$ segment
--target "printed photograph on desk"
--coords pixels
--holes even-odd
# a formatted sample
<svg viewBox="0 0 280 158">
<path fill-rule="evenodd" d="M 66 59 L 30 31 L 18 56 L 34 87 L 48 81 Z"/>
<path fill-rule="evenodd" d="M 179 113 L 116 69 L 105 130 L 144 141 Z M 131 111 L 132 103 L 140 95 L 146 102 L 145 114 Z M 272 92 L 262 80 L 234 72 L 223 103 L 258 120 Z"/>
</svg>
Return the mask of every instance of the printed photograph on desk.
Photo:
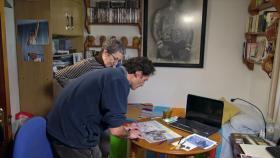
<svg viewBox="0 0 280 158">
<path fill-rule="evenodd" d="M 205 149 L 211 148 L 213 146 L 217 144 L 216 142 L 211 140 L 207 138 L 196 134 L 193 134 L 185 138 L 185 142 L 191 143 L 192 144 L 198 147 Z M 183 140 L 182 142 L 184 142 Z"/>
</svg>

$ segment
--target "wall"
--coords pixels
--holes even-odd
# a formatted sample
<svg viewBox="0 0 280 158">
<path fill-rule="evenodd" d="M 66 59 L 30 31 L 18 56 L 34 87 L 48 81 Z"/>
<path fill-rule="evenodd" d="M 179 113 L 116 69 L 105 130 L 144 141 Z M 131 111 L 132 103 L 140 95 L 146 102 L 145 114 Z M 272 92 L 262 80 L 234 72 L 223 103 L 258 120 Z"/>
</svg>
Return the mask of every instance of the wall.
<svg viewBox="0 0 280 158">
<path fill-rule="evenodd" d="M 186 94 L 191 93 L 209 97 L 218 98 L 222 96 L 229 98 L 234 97 L 249 98 L 250 86 L 250 73 L 242 63 L 241 55 L 242 51 L 242 45 L 244 37 L 245 26 L 248 14 L 247 9 L 250 0 L 237 0 L 233 1 L 227 0 L 209 0 L 208 5 L 206 35 L 204 69 L 178 68 L 168 68 L 158 67 L 155 75 L 146 83 L 144 87 L 130 94 L 129 98 L 129 102 L 150 102 L 156 104 L 165 104 L 175 106 L 184 107 L 186 103 Z"/>
<path fill-rule="evenodd" d="M 19 97 L 18 80 L 17 58 L 16 55 L 16 49 L 15 40 L 16 42 L 15 35 L 14 15 L 14 9 L 12 8 L 5 8 L 6 26 L 6 36 L 7 44 L 8 60 L 9 80 L 10 96 L 11 110 L 12 120 L 13 122 L 15 118 L 14 117 L 16 113 L 20 111 Z M 13 7 L 13 0 L 8 0 L 8 1 Z"/>
<path fill-rule="evenodd" d="M 271 80 L 266 73 L 262 70 L 260 65 L 256 65 L 255 63 L 254 71 L 252 72 L 250 72 L 250 88 L 249 93 L 250 95 L 248 100 L 254 104 L 256 104 L 262 111 L 264 115 L 265 116 L 266 116 L 268 109 L 268 104 L 270 89 L 271 84 Z"/>
<path fill-rule="evenodd" d="M 177 106 L 184 107 L 186 102 L 186 94 L 190 93 L 197 94 L 209 97 L 217 98 L 224 96 L 228 98 L 235 97 L 240 97 L 245 98 L 260 106 L 267 100 L 267 95 L 260 95 L 265 93 L 268 85 L 262 86 L 263 82 L 267 82 L 266 75 L 259 75 L 263 73 L 257 69 L 254 72 L 248 71 L 242 63 L 241 54 L 243 41 L 244 37 L 245 25 L 247 21 L 247 8 L 250 0 L 209 0 L 208 3 L 205 52 L 204 69 L 180 68 L 174 68 L 158 67 L 155 75 L 141 88 L 135 91 L 131 91 L 129 98 L 129 102 L 150 102 L 156 104 L 166 104 L 172 106 Z M 7 42 L 11 44 L 8 48 L 9 56 L 9 63 L 10 79 L 13 82 L 10 82 L 12 106 L 12 113 L 19 111 L 17 72 L 15 54 L 15 50 L 9 51 L 9 49 L 14 49 L 14 28 L 13 20 L 7 20 L 6 22 L 8 26 Z M 91 30 L 95 36 L 106 35 L 108 36 L 118 33 L 116 37 L 124 35 L 131 37 L 139 34 L 138 28 L 129 26 L 122 27 L 114 26 L 91 26 Z M 13 19 L 13 11 L 7 11 L 7 17 Z M 134 50 L 128 50 L 128 55 L 130 51 L 135 54 Z M 259 108 L 265 110 L 264 106 Z M 256 78 L 261 77 L 257 81 Z"/>
</svg>

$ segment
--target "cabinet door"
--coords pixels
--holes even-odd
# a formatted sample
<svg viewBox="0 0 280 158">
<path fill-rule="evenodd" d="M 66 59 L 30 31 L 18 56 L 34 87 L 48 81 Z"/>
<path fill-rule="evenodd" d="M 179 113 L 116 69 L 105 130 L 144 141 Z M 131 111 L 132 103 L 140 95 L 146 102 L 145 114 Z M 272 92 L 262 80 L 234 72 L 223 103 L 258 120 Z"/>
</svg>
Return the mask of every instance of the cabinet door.
<svg viewBox="0 0 280 158">
<path fill-rule="evenodd" d="M 83 35 L 83 17 L 82 10 L 83 12 L 82 7 L 82 1 L 80 0 L 72 0 L 71 2 L 70 13 L 73 18 L 74 19 L 70 19 L 72 20 L 69 22 L 73 24 L 69 24 L 74 26 L 68 31 L 70 31 L 72 35 Z"/>
<path fill-rule="evenodd" d="M 51 0 L 51 10 L 52 34 L 59 35 L 64 35 L 71 36 L 78 35 L 82 35 L 82 1 L 72 0 Z"/>
</svg>

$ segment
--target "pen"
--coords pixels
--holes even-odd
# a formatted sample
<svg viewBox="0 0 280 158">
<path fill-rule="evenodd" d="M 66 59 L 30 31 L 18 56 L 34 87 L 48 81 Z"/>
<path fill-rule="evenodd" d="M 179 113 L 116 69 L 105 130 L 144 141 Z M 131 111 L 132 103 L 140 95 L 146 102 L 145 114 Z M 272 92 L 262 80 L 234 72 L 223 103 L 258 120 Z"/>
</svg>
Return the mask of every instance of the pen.
<svg viewBox="0 0 280 158">
<path fill-rule="evenodd" d="M 181 141 L 183 138 L 184 137 L 181 137 L 177 145 L 179 145 Z"/>
<path fill-rule="evenodd" d="M 157 144 L 159 145 L 165 142 L 167 140 L 164 140 L 160 142 Z"/>
<path fill-rule="evenodd" d="M 184 137 L 181 137 L 177 144 L 177 145 L 174 146 L 169 149 L 172 150 L 178 147 L 180 143 L 183 138 Z"/>
</svg>

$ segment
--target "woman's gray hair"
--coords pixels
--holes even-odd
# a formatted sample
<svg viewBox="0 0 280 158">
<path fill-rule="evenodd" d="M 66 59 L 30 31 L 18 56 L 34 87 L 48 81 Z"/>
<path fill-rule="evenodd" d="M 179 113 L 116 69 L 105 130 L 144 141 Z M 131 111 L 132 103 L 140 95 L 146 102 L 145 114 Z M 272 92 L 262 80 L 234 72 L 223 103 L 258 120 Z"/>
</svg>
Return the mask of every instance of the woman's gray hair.
<svg viewBox="0 0 280 158">
<path fill-rule="evenodd" d="M 121 41 L 116 39 L 117 38 L 112 38 L 110 39 L 105 41 L 102 46 L 101 51 L 102 53 L 104 50 L 108 50 L 107 51 L 109 54 L 113 54 L 119 51 L 121 53 L 124 55 L 125 55 L 126 51 L 126 49 L 122 42 Z"/>
</svg>

